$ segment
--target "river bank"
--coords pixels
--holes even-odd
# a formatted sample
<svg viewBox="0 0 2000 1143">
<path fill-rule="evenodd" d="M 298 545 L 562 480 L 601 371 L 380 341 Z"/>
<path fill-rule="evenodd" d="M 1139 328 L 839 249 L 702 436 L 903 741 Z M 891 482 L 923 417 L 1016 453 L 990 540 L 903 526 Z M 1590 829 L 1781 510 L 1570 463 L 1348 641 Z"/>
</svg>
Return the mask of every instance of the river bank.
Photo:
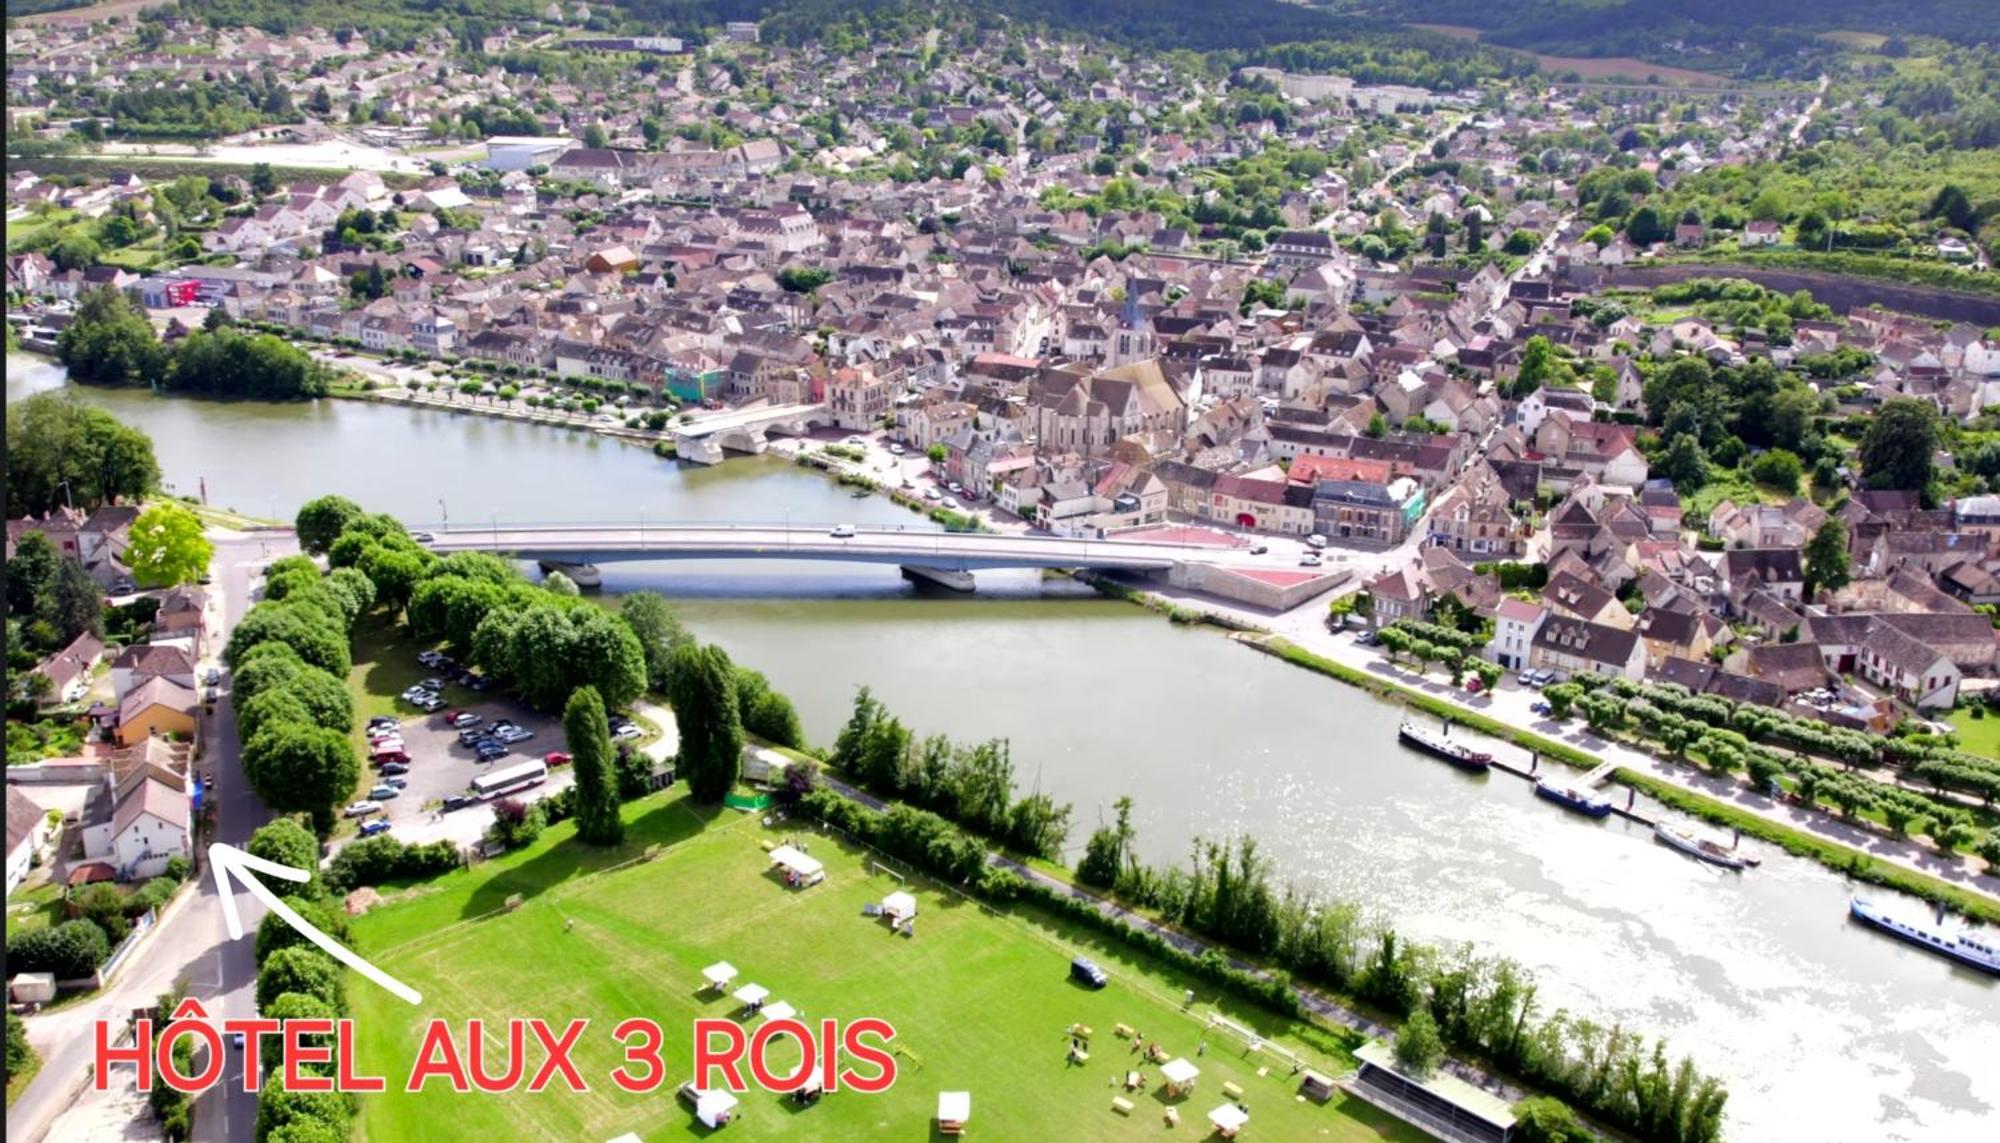
<svg viewBox="0 0 2000 1143">
<path fill-rule="evenodd" d="M 919 735 L 1009 739 L 1022 783 L 1075 806 L 1074 846 L 1132 794 L 1137 853 L 1151 863 L 1185 858 L 1192 839 L 1256 835 L 1264 854 L 1305 890 L 1352 902 L 1426 944 L 1473 943 L 1535 971 L 1544 1009 L 1567 1008 L 1661 1035 L 1725 1079 L 1734 1138 L 1975 1139 L 2000 1103 L 2000 1079 L 1980 1062 L 2000 1056 L 2000 1032 L 1988 1015 L 2000 985 L 1849 922 L 1850 884 L 1821 866 L 1769 847 L 1753 875 L 1721 877 L 1660 845 L 1634 822 L 1591 822 L 1548 806 L 1513 778 L 1469 776 L 1396 745 L 1400 708 L 1204 632 L 1033 573 L 981 573 L 973 596 L 919 594 L 888 565 L 688 560 L 604 565 L 605 592 L 661 591 L 692 632 L 761 670 L 796 703 L 809 741 L 832 742 L 851 711 L 856 686 L 867 685 Z M 601 435 L 373 402 L 325 401 L 276 406 L 154 397 L 142 391 L 81 390 L 79 396 L 150 432 L 169 482 L 190 493 L 205 475 L 211 501 L 284 520 L 315 495 L 334 492 L 413 522 L 547 521 L 667 520 L 910 523 L 909 512 L 878 497 L 864 499 L 778 456 L 736 457 L 716 468 L 675 464 Z M 9 359 L 10 399 L 31 383 Z M 37 385 L 62 385 L 60 369 L 43 368 Z M 1879 891 L 1921 915 L 1922 903 Z M 1675 813 L 1640 796 L 1649 813 Z"/>
</svg>

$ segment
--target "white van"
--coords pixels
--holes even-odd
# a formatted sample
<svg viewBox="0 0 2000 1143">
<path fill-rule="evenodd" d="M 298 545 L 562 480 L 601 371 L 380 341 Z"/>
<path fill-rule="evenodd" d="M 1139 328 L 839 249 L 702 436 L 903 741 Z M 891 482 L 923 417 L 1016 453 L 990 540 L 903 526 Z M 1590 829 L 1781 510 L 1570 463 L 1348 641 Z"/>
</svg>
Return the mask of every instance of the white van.
<svg viewBox="0 0 2000 1143">
<path fill-rule="evenodd" d="M 1307 537 L 1307 544 L 1312 548 L 1316 550 L 1323 550 L 1327 544 L 1326 538 L 1322 535 L 1317 534 L 1313 534 Z"/>
<path fill-rule="evenodd" d="M 855 536 L 856 530 L 854 526 L 850 524 L 835 525 L 830 531 L 829 535 L 833 538 L 851 538 Z"/>
</svg>

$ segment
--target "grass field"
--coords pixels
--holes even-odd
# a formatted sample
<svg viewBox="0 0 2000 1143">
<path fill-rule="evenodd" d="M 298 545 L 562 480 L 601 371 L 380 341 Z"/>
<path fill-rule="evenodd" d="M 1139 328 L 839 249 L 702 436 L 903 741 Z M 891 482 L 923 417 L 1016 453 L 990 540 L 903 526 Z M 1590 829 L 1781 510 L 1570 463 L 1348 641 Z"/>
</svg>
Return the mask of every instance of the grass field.
<svg viewBox="0 0 2000 1143">
<path fill-rule="evenodd" d="M 60 882 L 45 880 L 31 888 L 20 889 L 8 897 L 6 925 L 9 933 L 19 934 L 56 925 L 66 918 L 63 905 L 64 891 Z"/>
<path fill-rule="evenodd" d="M 1969 708 L 1953 711 L 1949 721 L 1958 733 L 1961 750 L 1987 758 L 2000 758 L 2000 715 L 1990 712 L 1983 718 L 1973 719 Z"/>
<path fill-rule="evenodd" d="M 747 1138 L 935 1137 L 932 1119 L 940 1090 L 972 1093 L 972 1135 L 1008 1139 L 1128 1139 L 1160 1136 L 1166 1106 L 1179 1106 L 1183 1132 L 1202 1139 L 1225 1080 L 1242 1085 L 1255 1138 L 1410 1141 L 1421 1137 L 1364 1106 L 1342 1100 L 1327 1106 L 1297 1100 L 1290 1065 L 1203 1025 L 1216 1009 L 1205 987 L 1191 1012 L 1180 1008 L 1187 982 L 1097 938 L 1080 936 L 1031 913 L 998 914 L 918 879 L 908 884 L 920 904 L 915 938 L 901 938 L 861 909 L 902 884 L 870 868 L 863 852 L 815 835 L 810 850 L 828 866 L 826 883 L 794 892 L 769 873 L 759 842 L 780 836 L 737 812 L 694 808 L 675 789 L 628 805 L 629 841 L 614 851 L 579 849 L 564 824 L 524 851 L 425 884 L 355 920 L 354 939 L 365 955 L 425 995 L 414 1009 L 357 977 L 349 982 L 363 1068 L 401 1084 L 427 1019 L 591 1018 L 591 1027 L 574 1057 L 593 1091 L 500 1098 L 456 1095 L 435 1084 L 426 1092 L 362 1097 L 358 1137 L 371 1140 L 548 1138 L 607 1139 L 631 1130 L 650 1140 L 704 1133 L 672 1092 L 689 1074 L 691 1022 L 697 1017 L 740 1017 L 739 1004 L 702 988 L 701 968 L 723 958 L 811 1019 L 880 1016 L 897 1029 L 899 1079 L 881 1096 L 838 1093 L 805 1110 L 767 1092 L 746 1093 L 731 1133 Z M 622 1058 L 609 1030 L 627 1016 L 649 1016 L 664 1030 L 668 1083 L 649 1095 L 626 1095 L 604 1079 Z M 1340 1039 L 1227 1002 L 1219 1010 L 1331 1074 L 1352 1068 Z M 1160 1095 L 1157 1065 L 1143 1065 L 1112 1029 L 1122 1022 L 1201 1066 L 1197 1092 L 1170 1104 Z M 1067 981 L 1067 963 L 1083 947 L 1113 974 L 1110 988 L 1091 992 Z M 1090 1062 L 1069 1066 L 1065 1030 L 1074 1022 L 1094 1028 Z M 1150 1072 L 1150 1090 L 1131 1094 L 1112 1081 L 1134 1066 Z M 487 916 L 516 892 L 526 899 L 517 910 Z M 1111 1110 L 1114 1095 L 1137 1105 L 1130 1118 Z M 612 867 L 662 845 L 657 860 Z"/>
</svg>

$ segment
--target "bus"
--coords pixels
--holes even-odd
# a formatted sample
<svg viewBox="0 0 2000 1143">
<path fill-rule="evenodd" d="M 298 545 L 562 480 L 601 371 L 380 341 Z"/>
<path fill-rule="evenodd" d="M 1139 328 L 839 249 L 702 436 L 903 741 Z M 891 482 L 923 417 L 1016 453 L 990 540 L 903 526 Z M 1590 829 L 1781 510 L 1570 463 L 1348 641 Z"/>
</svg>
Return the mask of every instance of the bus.
<svg viewBox="0 0 2000 1143">
<path fill-rule="evenodd" d="M 523 791 L 544 781 L 548 773 L 546 763 L 540 759 L 501 770 L 497 770 L 473 780 L 468 789 L 481 800 L 491 800 L 498 797 Z"/>
</svg>

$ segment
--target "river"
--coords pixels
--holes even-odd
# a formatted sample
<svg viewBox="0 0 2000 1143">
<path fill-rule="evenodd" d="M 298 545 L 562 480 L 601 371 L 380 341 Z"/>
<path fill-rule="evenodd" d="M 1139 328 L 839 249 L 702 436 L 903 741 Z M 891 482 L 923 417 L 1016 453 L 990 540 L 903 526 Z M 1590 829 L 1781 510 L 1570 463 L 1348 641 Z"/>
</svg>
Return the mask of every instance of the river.
<svg viewBox="0 0 2000 1143">
<path fill-rule="evenodd" d="M 675 598 L 686 622 L 793 697 L 814 741 L 830 742 L 864 683 L 920 734 L 1011 738 L 1017 774 L 1076 806 L 1076 841 L 1125 793 L 1136 798 L 1140 847 L 1150 859 L 1183 858 L 1193 837 L 1253 833 L 1284 876 L 1330 896 L 1360 901 L 1410 934 L 1433 941 L 1470 941 L 1535 969 L 1544 1003 L 1661 1036 L 1728 1082 L 1732 1139 L 1961 1141 L 1993 1137 L 2000 1113 L 2000 983 L 1855 927 L 1845 919 L 1846 883 L 1817 865 L 1763 847 L 1762 868 L 1725 876 L 1666 851 L 1635 825 L 1579 820 L 1533 798 L 1525 783 L 1502 774 L 1473 778 L 1395 745 L 1395 707 L 1197 630 L 1030 575 L 987 576 L 974 598 L 922 597 L 886 568 L 864 565 L 691 563 L 607 566 L 607 589 L 655 588 Z M 411 519 L 436 520 L 441 497 L 454 520 L 631 519 L 642 506 L 657 519 L 916 521 L 884 501 L 856 501 L 828 480 L 771 458 L 734 459 L 717 469 L 683 468 L 606 438 L 467 415 L 333 401 L 285 406 L 217 403 L 88 390 L 84 396 L 151 432 L 169 481 L 187 492 L 205 475 L 213 503 L 282 516 L 329 490 Z M 18 357 L 8 361 L 8 397 L 61 383 L 59 369 Z"/>
</svg>

